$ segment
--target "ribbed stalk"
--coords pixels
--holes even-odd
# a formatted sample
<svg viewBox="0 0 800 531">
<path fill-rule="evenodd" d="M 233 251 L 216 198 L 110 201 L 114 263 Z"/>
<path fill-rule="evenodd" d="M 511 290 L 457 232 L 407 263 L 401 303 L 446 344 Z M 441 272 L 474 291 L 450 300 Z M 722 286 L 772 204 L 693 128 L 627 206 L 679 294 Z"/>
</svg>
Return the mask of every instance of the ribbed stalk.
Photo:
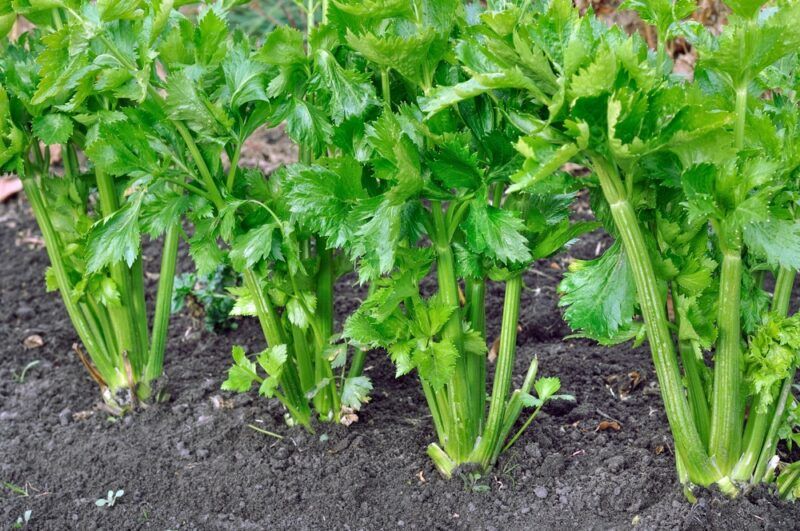
<svg viewBox="0 0 800 531">
<path fill-rule="evenodd" d="M 759 455 L 756 467 L 752 478 L 753 482 L 765 481 L 769 463 L 773 456 L 776 455 L 776 450 L 779 439 L 778 433 L 787 412 L 786 407 L 793 386 L 796 373 L 796 369 L 793 369 L 783 383 L 772 416 L 770 425 Z"/>
<path fill-rule="evenodd" d="M 437 273 L 439 292 L 444 304 L 456 308 L 444 328 L 442 335 L 453 343 L 460 355 L 456 363 L 454 373 L 447 385 L 449 407 L 454 429 L 454 440 L 448 440 L 445 450 L 454 461 L 459 463 L 467 459 L 477 434 L 476 428 L 477 422 L 472 418 L 470 392 L 466 358 L 463 348 L 463 331 L 457 279 L 455 272 L 455 261 L 450 243 L 441 203 L 434 201 L 431 206 L 435 232 L 432 236 L 437 256 Z"/>
<path fill-rule="evenodd" d="M 140 349 L 141 354 L 138 361 L 139 365 L 136 369 L 136 375 L 143 375 L 148 361 L 150 340 L 147 309 L 145 298 L 144 275 L 143 260 L 141 252 L 130 268 L 126 270 L 131 287 L 130 292 L 131 319 L 133 319 L 134 331 L 137 337 L 137 344 Z"/>
<path fill-rule="evenodd" d="M 719 332 L 715 358 L 711 426 L 709 445 L 709 453 L 724 476 L 728 475 L 740 456 L 742 440 L 743 413 L 741 392 L 743 359 L 741 349 L 740 298 L 742 272 L 742 263 L 740 251 L 727 249 L 723 254 L 721 273 L 717 323 Z"/>
<path fill-rule="evenodd" d="M 789 308 L 793 286 L 795 281 L 796 273 L 793 269 L 781 268 L 776 278 L 776 283 L 773 295 L 772 307 L 772 311 L 783 317 L 787 316 Z"/>
<path fill-rule="evenodd" d="M 112 353 L 118 351 L 115 334 L 106 307 L 100 304 L 92 294 L 87 293 L 84 300 L 79 304 L 83 311 L 86 320 L 92 329 L 92 332 L 95 338 L 103 346 L 105 353 Z"/>
<path fill-rule="evenodd" d="M 750 407 L 750 412 L 743 439 L 743 451 L 730 475 L 733 480 L 744 481 L 751 479 L 763 446 L 764 440 L 770 424 L 770 420 L 775 414 L 775 404 L 768 405 L 765 410 L 761 411 L 764 406 L 762 401 L 766 398 L 762 395 L 757 395 Z"/>
<path fill-rule="evenodd" d="M 71 297 L 72 287 L 61 256 L 61 243 L 57 233 L 51 223 L 39 190 L 31 177 L 22 177 L 23 187 L 43 236 L 45 246 L 65 307 L 79 337 L 92 358 L 99 358 L 96 362 L 99 367 L 103 360 L 111 360 L 111 355 L 104 350 L 91 332 L 88 324 L 78 306 Z"/>
<path fill-rule="evenodd" d="M 720 479 L 720 475 L 707 455 L 685 396 L 665 309 L 665 302 L 660 294 L 658 282 L 638 219 L 633 208 L 627 199 L 615 165 L 599 157 L 592 157 L 593 167 L 599 178 L 603 193 L 609 205 L 614 222 L 625 250 L 629 266 L 633 274 L 648 339 L 666 413 L 676 445 L 685 459 L 688 471 L 693 482 L 707 486 Z"/>
<path fill-rule="evenodd" d="M 145 355 L 142 349 L 133 316 L 134 309 L 132 305 L 132 288 L 130 271 L 127 265 L 122 261 L 109 265 L 109 271 L 119 293 L 119 304 L 108 307 L 110 317 L 116 333 L 119 352 L 114 353 L 118 361 L 116 366 L 125 373 L 122 359 L 125 352 L 134 369 L 140 369 L 144 364 L 140 362 Z M 119 200 L 112 177 L 95 167 L 96 184 L 98 188 L 101 210 L 105 218 L 114 214 L 119 208 Z M 132 386 L 136 382 L 127 382 Z"/>
<path fill-rule="evenodd" d="M 367 350 L 356 349 L 352 357 L 350 362 L 350 366 L 348 372 L 348 377 L 352 378 L 362 375 L 366 359 Z"/>
<path fill-rule="evenodd" d="M 504 452 L 510 448 L 528 428 L 532 422 L 538 415 L 544 404 L 538 406 L 523 424 L 523 425 L 509 440 L 508 437 L 513 427 L 520 416 L 523 406 L 522 397 L 528 394 L 533 386 L 538 369 L 538 360 L 535 356 L 530 365 L 525 379 L 521 388 L 513 392 L 506 406 L 502 429 L 499 438 L 499 442 L 496 447 L 492 460 L 493 464 L 502 452 Z"/>
<path fill-rule="evenodd" d="M 292 348 L 294 354 L 302 389 L 307 392 L 313 389 L 315 385 L 314 362 L 313 355 L 309 347 L 307 335 L 306 331 L 292 325 Z"/>
<path fill-rule="evenodd" d="M 492 465 L 497 447 L 504 442 L 500 440 L 513 371 L 516 349 L 517 330 L 522 283 L 522 273 L 517 273 L 506 282 L 501 332 L 495 374 L 486 426 L 482 434 L 481 439 L 471 458 L 485 469 Z"/>
<path fill-rule="evenodd" d="M 433 462 L 438 471 L 447 479 L 451 479 L 454 472 L 458 465 L 444 450 L 436 444 L 430 444 L 427 448 L 427 453 Z"/>
<path fill-rule="evenodd" d="M 692 340 L 679 340 L 678 346 L 685 377 L 689 404 L 701 439 L 705 448 L 708 447 L 710 432 L 710 415 L 707 397 L 701 374 L 703 367 L 703 361 L 699 359 L 695 345 Z M 672 288 L 673 304 L 678 304 L 679 292 L 677 285 L 673 283 Z M 678 310 L 675 315 L 679 315 Z"/>
<path fill-rule="evenodd" d="M 467 369 L 470 385 L 474 386 L 472 410 L 472 415 L 478 422 L 477 432 L 480 434 L 483 430 L 487 386 L 486 383 L 486 355 L 469 354 L 467 358 Z M 467 285 L 469 305 L 469 316 L 472 329 L 480 334 L 485 341 L 486 328 L 485 317 L 485 300 L 486 286 L 485 279 L 470 279 Z"/>
<path fill-rule="evenodd" d="M 176 223 L 167 230 L 164 239 L 153 323 L 150 353 L 145 373 L 144 380 L 148 382 L 160 377 L 163 372 L 163 363 L 170 318 L 172 298 L 177 262 L 177 254 L 181 231 L 180 226 Z"/>
<path fill-rule="evenodd" d="M 254 300 L 258 319 L 267 343 L 271 347 L 286 343 L 280 320 L 274 309 L 270 300 L 265 295 L 258 279 L 252 270 L 248 269 L 243 272 L 243 279 Z M 301 387 L 297 371 L 293 364 L 288 363 L 284 365 L 280 380 L 286 398 L 284 404 L 298 423 L 306 427 L 310 427 L 310 410 L 306 399 Z"/>
<path fill-rule="evenodd" d="M 786 408 L 795 379 L 796 369 L 793 369 L 783 383 L 780 392 L 770 413 L 770 422 L 760 448 L 755 468 L 752 475 L 752 481 L 757 482 L 764 481 L 770 459 L 775 455 L 779 438 L 778 432 L 786 414 Z M 781 268 L 777 276 L 772 305 L 772 311 L 783 317 L 788 315 L 791 296 L 796 275 L 793 269 Z"/>
<path fill-rule="evenodd" d="M 692 342 L 688 340 L 679 340 L 679 350 L 686 378 L 688 399 L 699 434 L 704 445 L 704 448 L 708 446 L 710 434 L 710 415 L 708 403 L 704 387 L 700 373 L 701 363 L 698 359 Z"/>
<path fill-rule="evenodd" d="M 333 251 L 326 248 L 326 241 L 322 238 L 318 238 L 316 250 L 320 261 L 319 270 L 317 277 L 317 299 L 316 316 L 319 323 L 319 335 L 315 363 L 316 381 L 320 382 L 327 378 L 329 382 L 325 390 L 321 393 L 324 398 L 321 403 L 322 410 L 317 411 L 325 417 L 330 413 L 337 416 L 341 407 L 336 383 L 331 366 L 325 356 L 325 350 L 329 343 L 333 330 Z"/>
</svg>

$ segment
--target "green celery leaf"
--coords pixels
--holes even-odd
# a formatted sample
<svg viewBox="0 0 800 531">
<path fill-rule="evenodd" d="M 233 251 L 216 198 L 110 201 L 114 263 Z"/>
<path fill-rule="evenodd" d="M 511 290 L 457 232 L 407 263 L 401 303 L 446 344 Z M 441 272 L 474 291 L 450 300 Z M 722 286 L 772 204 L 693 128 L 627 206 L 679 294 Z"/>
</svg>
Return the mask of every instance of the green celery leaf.
<svg viewBox="0 0 800 531">
<path fill-rule="evenodd" d="M 314 315 L 316 308 L 317 300 L 315 295 L 310 292 L 301 292 L 302 302 L 300 297 L 292 296 L 286 305 L 286 309 L 290 322 L 295 326 L 305 331 L 310 323 L 307 311 Z"/>
<path fill-rule="evenodd" d="M 235 300 L 234 305 L 229 312 L 231 316 L 257 316 L 257 311 L 255 301 L 249 289 L 244 286 L 231 286 L 226 288 L 227 290 Z"/>
<path fill-rule="evenodd" d="M 617 338 L 626 336 L 633 323 L 634 310 L 636 299 L 634 280 L 624 250 L 619 242 L 615 242 L 600 258 L 588 261 L 577 260 L 572 263 L 558 289 L 562 297 L 558 305 L 565 308 L 564 317 L 572 329 L 578 331 L 588 337 L 599 341 L 612 342 Z"/>
<path fill-rule="evenodd" d="M 361 182 L 362 168 L 354 159 L 344 157 L 339 159 L 329 160 L 322 160 L 314 166 L 294 165 L 287 167 L 289 185 L 288 198 L 291 210 L 303 223 L 326 238 L 329 247 L 342 247 L 348 242 L 352 242 L 361 225 L 352 215 L 353 209 L 366 195 Z"/>
<path fill-rule="evenodd" d="M 413 83 L 419 84 L 423 82 L 423 69 L 433 71 L 433 67 L 438 63 L 446 48 L 442 46 L 443 38 L 433 28 L 424 28 L 413 34 L 401 37 L 394 35 L 378 36 L 372 33 L 357 35 L 348 30 L 347 41 L 351 47 L 380 68 L 394 70 Z"/>
<path fill-rule="evenodd" d="M 271 254 L 273 237 L 277 228 L 275 224 L 271 223 L 265 223 L 237 237 L 232 244 L 229 256 L 233 267 L 238 271 L 243 271 L 244 269 L 251 268 L 261 260 L 265 259 Z"/>
<path fill-rule="evenodd" d="M 151 144 L 143 125 L 134 121 L 134 119 L 120 119 L 114 117 L 107 121 L 99 122 L 96 135 L 87 146 L 85 151 L 90 160 L 99 168 L 111 175 L 122 176 L 136 173 L 157 174 L 160 170 L 159 156 Z"/>
<path fill-rule="evenodd" d="M 725 0 L 725 4 L 736 14 L 745 18 L 750 18 L 754 16 L 766 2 L 763 0 Z"/>
<path fill-rule="evenodd" d="M 306 62 L 306 54 L 304 44 L 304 38 L 302 33 L 296 29 L 286 26 L 279 26 L 269 34 L 257 55 L 258 60 L 271 65 L 287 66 Z"/>
<path fill-rule="evenodd" d="M 357 376 L 355 377 L 347 377 L 344 382 L 341 393 L 341 402 L 344 407 L 348 407 L 356 411 L 360 410 L 361 406 L 369 401 L 369 394 L 373 387 L 371 382 L 367 376 Z"/>
<path fill-rule="evenodd" d="M 532 256 L 528 247 L 528 241 L 522 233 L 524 229 L 524 223 L 514 212 L 489 205 L 483 199 L 476 199 L 471 202 L 468 214 L 464 222 L 464 231 L 466 238 L 466 245 L 475 253 L 482 254 L 505 264 L 525 263 L 531 260 Z"/>
<path fill-rule="evenodd" d="M 749 251 L 764 259 L 774 267 L 784 267 L 790 269 L 800 269 L 800 223 L 794 220 L 787 220 L 771 218 L 766 221 L 746 224 L 744 228 L 744 240 Z"/>
<path fill-rule="evenodd" d="M 274 119 L 286 120 L 286 131 L 292 139 L 302 145 L 309 146 L 315 153 L 320 154 L 330 142 L 333 132 L 333 128 L 324 111 L 314 104 L 297 97 L 292 96 L 278 107 Z"/>
<path fill-rule="evenodd" d="M 269 101 L 266 93 L 267 85 L 267 70 L 264 65 L 251 59 L 248 44 L 245 40 L 232 48 L 222 64 L 229 101 L 232 108 L 236 109 L 245 104 L 256 101 Z"/>
<path fill-rule="evenodd" d="M 406 341 L 396 342 L 389 344 L 387 348 L 390 358 L 396 367 L 396 372 L 395 377 L 397 378 L 410 372 L 414 369 L 414 365 L 411 356 L 416 344 L 416 340 Z"/>
<path fill-rule="evenodd" d="M 317 80 L 314 84 L 317 88 L 322 89 L 327 96 L 329 101 L 327 107 L 334 123 L 338 125 L 349 119 L 362 116 L 369 107 L 378 103 L 373 84 L 369 82 L 367 76 L 351 69 L 344 69 L 337 61 L 333 54 L 324 50 L 318 50 L 315 54 L 315 60 Z"/>
<path fill-rule="evenodd" d="M 215 8 L 207 8 L 200 16 L 197 25 L 197 29 L 195 35 L 195 45 L 197 58 L 198 62 L 204 65 L 218 65 L 222 60 L 227 52 L 227 46 L 226 41 L 228 34 L 228 30 L 227 25 L 224 19 Z"/>
<path fill-rule="evenodd" d="M 288 356 L 287 351 L 287 346 L 284 344 L 279 344 L 265 350 L 257 356 L 258 363 L 267 374 L 274 377 L 279 377 L 281 373 Z"/>
<path fill-rule="evenodd" d="M 463 346 L 465 353 L 474 355 L 483 356 L 487 354 L 488 350 L 485 338 L 477 331 L 472 329 L 465 322 L 463 336 L 464 341 Z"/>
<path fill-rule="evenodd" d="M 203 135 L 213 138 L 217 137 L 224 138 L 229 135 L 233 122 L 220 105 L 212 102 L 198 90 L 198 84 L 196 80 L 191 79 L 185 71 L 179 71 L 171 74 L 167 82 L 167 88 L 166 109 L 170 117 L 176 120 L 185 121 L 190 128 Z"/>
<path fill-rule="evenodd" d="M 145 203 L 141 212 L 141 221 L 142 229 L 155 239 L 164 233 L 173 226 L 181 223 L 184 214 L 199 202 L 197 197 L 183 193 L 169 191 L 157 194 Z"/>
<path fill-rule="evenodd" d="M 463 143 L 454 141 L 445 143 L 430 162 L 429 166 L 435 179 L 439 181 L 447 188 L 456 188 L 472 190 L 477 189 L 482 182 L 483 176 L 479 166 L 478 155 Z"/>
<path fill-rule="evenodd" d="M 96 272 L 108 265 L 123 261 L 130 267 L 139 255 L 141 240 L 139 222 L 139 214 L 142 202 L 142 194 L 137 194 L 120 209 L 105 219 L 97 222 L 93 227 L 89 235 L 87 246 L 89 258 L 87 265 L 87 272 Z"/>
<path fill-rule="evenodd" d="M 73 123 L 71 119 L 68 115 L 59 113 L 49 113 L 35 118 L 33 122 L 33 133 L 43 142 L 48 145 L 67 143 L 72 135 L 73 129 Z"/>
<path fill-rule="evenodd" d="M 745 352 L 745 378 L 753 393 L 761 396 L 761 412 L 766 412 L 775 399 L 783 380 L 789 376 L 800 361 L 800 317 L 796 314 L 789 318 L 784 318 L 771 313 L 748 341 L 748 348 Z"/>
<path fill-rule="evenodd" d="M 97 0 L 97 8 L 101 20 L 105 22 L 109 22 L 117 20 L 136 19 L 142 17 L 144 13 L 142 6 L 142 2 L 137 0 Z"/>
<path fill-rule="evenodd" d="M 220 263 L 225 263 L 225 255 L 217 243 L 217 238 L 212 229 L 212 223 L 207 220 L 203 220 L 199 222 L 195 222 L 195 233 L 189 241 L 189 251 L 199 275 L 209 275 L 215 272 Z"/>
<path fill-rule="evenodd" d="M 800 5 L 795 2 L 774 11 L 768 16 L 754 23 L 742 20 L 730 24 L 715 42 L 715 49 L 709 50 L 700 49 L 700 66 L 725 74 L 734 88 L 752 80 L 768 67 L 795 50 L 800 46 L 800 28 L 795 22 L 800 16 Z M 752 0 L 741 0 L 742 5 L 752 5 Z"/>
<path fill-rule="evenodd" d="M 558 392 L 561 386 L 560 378 L 554 377 L 542 377 L 535 381 L 534 386 L 538 397 L 542 402 L 546 401 Z"/>
<path fill-rule="evenodd" d="M 241 346 L 234 346 L 232 350 L 232 356 L 235 364 L 228 369 L 228 377 L 222 384 L 221 389 L 240 393 L 250 390 L 254 382 L 260 382 L 261 380 L 257 373 L 256 364 L 248 359 L 244 350 Z"/>
<path fill-rule="evenodd" d="M 524 89 L 536 91 L 536 85 L 530 80 L 516 67 L 503 72 L 477 74 L 468 80 L 453 86 L 442 86 L 434 88 L 425 96 L 420 99 L 420 109 L 430 117 L 449 107 L 491 91 L 505 89 Z"/>
<path fill-rule="evenodd" d="M 557 253 L 574 241 L 580 236 L 584 234 L 595 230 L 602 225 L 597 222 L 581 222 L 571 223 L 567 220 L 564 221 L 555 226 L 551 227 L 545 231 L 544 236 L 536 241 L 531 251 L 533 259 L 541 259 L 549 257 Z"/>
<path fill-rule="evenodd" d="M 417 348 L 414 352 L 412 358 L 421 379 L 426 380 L 433 390 L 439 390 L 449 381 L 455 371 L 455 367 L 459 354 L 454 344 L 449 339 L 445 339 L 440 342 L 432 342 L 424 349 Z"/>
</svg>

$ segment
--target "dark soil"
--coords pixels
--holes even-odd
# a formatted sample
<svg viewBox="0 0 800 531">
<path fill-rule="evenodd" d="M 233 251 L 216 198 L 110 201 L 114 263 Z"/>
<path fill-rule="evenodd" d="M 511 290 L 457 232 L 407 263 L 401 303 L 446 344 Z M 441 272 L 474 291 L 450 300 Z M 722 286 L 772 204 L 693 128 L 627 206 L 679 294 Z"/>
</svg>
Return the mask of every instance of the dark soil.
<svg viewBox="0 0 800 531">
<path fill-rule="evenodd" d="M 26 202 L 18 198 L 0 207 L 0 382 L 0 484 L 14 484 L 29 493 L 23 497 L 6 486 L 0 488 L 0 525 L 9 526 L 28 509 L 32 510 L 31 529 L 370 529 L 399 528 L 556 529 L 659 528 L 796 529 L 800 508 L 777 501 L 762 490 L 729 502 L 706 492 L 694 506 L 684 500 L 676 475 L 668 431 L 647 349 L 604 348 L 579 340 L 560 340 L 568 332 L 557 310 L 555 287 L 567 260 L 540 263 L 536 273 L 528 273 L 522 308 L 517 375 L 521 377 L 533 355 L 539 356 L 543 374 L 561 376 L 564 391 L 575 395 L 578 402 L 553 404 L 500 462 L 492 475 L 476 482 L 466 477 L 445 481 L 437 475 L 424 452 L 434 435 L 418 384 L 413 376 L 395 380 L 389 360 L 382 353 L 372 353 L 367 366 L 377 391 L 352 427 L 319 426 L 314 436 L 285 426 L 279 405 L 250 395 L 231 396 L 219 390 L 234 342 L 256 350 L 263 340 L 253 321 L 226 335 L 212 335 L 184 314 L 174 318 L 166 363 L 170 400 L 116 421 L 95 409 L 98 391 L 71 350 L 75 335 L 57 294 L 45 294 L 43 276 L 47 260 Z M 336 306 L 341 316 L 355 307 L 362 290 L 342 284 Z M 489 326 L 496 333 L 501 307 L 502 288 L 494 285 L 489 294 Z M 573 249 L 575 255 L 590 258 L 605 241 L 594 234 Z M 114 508 L 97 508 L 94 503 L 110 489 L 126 490 Z M 147 272 L 158 272 L 157 247 L 148 246 Z M 34 333 L 43 337 L 44 346 L 26 351 L 22 342 Z M 40 361 L 19 384 L 12 376 L 33 359 Z M 248 428 L 249 423 L 284 436 L 281 441 Z"/>
</svg>

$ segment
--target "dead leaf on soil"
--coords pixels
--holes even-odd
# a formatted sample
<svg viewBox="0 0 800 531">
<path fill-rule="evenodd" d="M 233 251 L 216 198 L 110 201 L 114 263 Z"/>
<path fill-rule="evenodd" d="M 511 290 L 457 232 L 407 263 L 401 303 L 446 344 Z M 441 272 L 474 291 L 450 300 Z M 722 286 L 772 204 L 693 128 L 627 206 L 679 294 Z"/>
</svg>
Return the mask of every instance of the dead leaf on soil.
<svg viewBox="0 0 800 531">
<path fill-rule="evenodd" d="M 23 340 L 23 344 L 24 348 L 30 350 L 39 348 L 43 346 L 44 344 L 43 338 L 39 334 L 34 334 L 27 337 Z"/>
<path fill-rule="evenodd" d="M 84 410 L 86 411 L 81 411 L 77 412 L 72 415 L 72 419 L 75 421 L 82 421 L 87 419 L 91 417 L 95 414 L 95 410 Z"/>
<path fill-rule="evenodd" d="M 44 248 L 45 244 L 43 239 L 39 235 L 34 235 L 30 228 L 19 233 L 15 239 L 15 246 L 21 246 L 25 245 L 30 249 L 37 249 Z"/>
<path fill-rule="evenodd" d="M 614 374 L 606 377 L 605 382 L 612 394 L 619 397 L 623 401 L 627 400 L 634 391 L 641 387 L 645 380 L 642 374 L 638 371 L 632 371 L 627 373 Z"/>
<path fill-rule="evenodd" d="M 427 481 L 424 476 L 424 474 L 422 470 L 420 470 L 417 475 L 418 479 L 419 479 L 420 483 L 426 483 Z"/>
<path fill-rule="evenodd" d="M 359 417 L 353 409 L 348 407 L 342 407 L 342 412 L 340 418 L 340 423 L 346 426 L 349 426 L 358 421 Z"/>
<path fill-rule="evenodd" d="M 233 400 L 229 399 L 225 399 L 218 395 L 212 395 L 210 398 L 213 408 L 217 410 L 224 409 L 233 409 L 234 405 L 233 404 Z"/>
<path fill-rule="evenodd" d="M 0 203 L 4 202 L 11 197 L 23 190 L 21 180 L 17 177 L 2 177 L 0 180 Z"/>
<path fill-rule="evenodd" d="M 598 425 L 595 431 L 608 431 L 606 430 L 621 431 L 622 427 L 619 422 L 611 420 L 602 420 Z"/>
</svg>

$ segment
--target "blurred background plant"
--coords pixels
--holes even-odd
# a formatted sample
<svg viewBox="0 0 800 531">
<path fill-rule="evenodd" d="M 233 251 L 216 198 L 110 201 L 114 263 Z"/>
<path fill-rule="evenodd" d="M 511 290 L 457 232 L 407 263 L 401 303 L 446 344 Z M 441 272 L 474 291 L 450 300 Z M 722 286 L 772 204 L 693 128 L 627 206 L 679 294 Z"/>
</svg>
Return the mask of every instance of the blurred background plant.
<svg viewBox="0 0 800 531">
<path fill-rule="evenodd" d="M 305 28 L 305 9 L 301 2 L 290 0 L 252 0 L 234 8 L 231 12 L 229 19 L 233 26 L 241 30 L 248 35 L 259 39 L 279 25 L 288 25 L 300 29 Z"/>
<path fill-rule="evenodd" d="M 229 266 L 223 265 L 211 274 L 201 275 L 195 272 L 181 274 L 176 277 L 172 301 L 172 314 L 177 313 L 186 308 L 190 316 L 197 321 L 203 320 L 205 329 L 211 332 L 218 332 L 237 329 L 240 323 L 230 314 L 236 302 L 228 289 L 241 284 L 241 277 Z"/>
</svg>

